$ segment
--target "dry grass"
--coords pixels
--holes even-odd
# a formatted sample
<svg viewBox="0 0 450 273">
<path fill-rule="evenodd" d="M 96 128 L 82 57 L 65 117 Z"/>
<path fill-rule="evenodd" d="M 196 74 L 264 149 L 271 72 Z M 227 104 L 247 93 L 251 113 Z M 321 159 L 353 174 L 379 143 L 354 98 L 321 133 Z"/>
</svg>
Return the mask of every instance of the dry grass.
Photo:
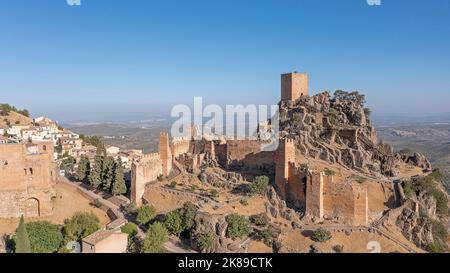
<svg viewBox="0 0 450 273">
<path fill-rule="evenodd" d="M 93 212 L 99 219 L 102 226 L 106 225 L 110 220 L 106 213 L 102 210 L 94 207 L 90 205 L 90 201 L 79 193 L 77 190 L 65 184 L 59 183 L 56 187 L 57 196 L 55 200 L 54 212 L 52 216 L 33 219 L 34 218 L 26 219 L 26 222 L 39 220 L 46 221 L 56 224 L 63 224 L 65 219 L 70 218 L 75 212 Z M 13 233 L 18 225 L 19 219 L 0 219 L 0 234 Z"/>
</svg>

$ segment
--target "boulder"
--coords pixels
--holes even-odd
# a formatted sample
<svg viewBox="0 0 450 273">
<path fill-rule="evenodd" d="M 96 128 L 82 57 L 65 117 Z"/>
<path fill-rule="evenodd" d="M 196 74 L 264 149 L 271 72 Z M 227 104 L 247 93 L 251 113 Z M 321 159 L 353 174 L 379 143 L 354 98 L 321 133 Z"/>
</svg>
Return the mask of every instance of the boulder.
<svg viewBox="0 0 450 273">
<path fill-rule="evenodd" d="M 412 242 L 416 245 L 421 248 L 425 248 L 429 244 L 434 242 L 432 230 L 432 223 L 428 218 L 420 217 L 416 212 L 409 208 L 405 208 L 397 219 L 396 224 L 400 229 L 402 233 L 408 240 Z"/>
</svg>

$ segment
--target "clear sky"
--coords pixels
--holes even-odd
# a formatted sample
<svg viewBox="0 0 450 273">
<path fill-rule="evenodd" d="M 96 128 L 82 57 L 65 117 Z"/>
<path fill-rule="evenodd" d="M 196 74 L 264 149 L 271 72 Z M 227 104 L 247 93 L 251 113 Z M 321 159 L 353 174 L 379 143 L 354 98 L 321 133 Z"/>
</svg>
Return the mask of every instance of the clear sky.
<svg viewBox="0 0 450 273">
<path fill-rule="evenodd" d="M 2 0 L 0 4 L 0 100 L 29 110 L 34 114 L 44 114 L 61 121 L 112 119 L 120 117 L 139 117 L 154 113 L 169 114 L 172 106 L 179 103 L 192 103 L 194 96 L 203 96 L 205 101 L 213 103 L 272 104 L 279 100 L 280 73 L 305 70 L 310 76 L 310 90 L 314 93 L 324 90 L 358 90 L 366 94 L 369 104 L 377 114 L 450 112 L 450 0 L 382 0 L 382 6 L 368 6 L 365 0 L 97 0 L 81 0 L 81 6 L 68 6 L 65 0 Z"/>
</svg>

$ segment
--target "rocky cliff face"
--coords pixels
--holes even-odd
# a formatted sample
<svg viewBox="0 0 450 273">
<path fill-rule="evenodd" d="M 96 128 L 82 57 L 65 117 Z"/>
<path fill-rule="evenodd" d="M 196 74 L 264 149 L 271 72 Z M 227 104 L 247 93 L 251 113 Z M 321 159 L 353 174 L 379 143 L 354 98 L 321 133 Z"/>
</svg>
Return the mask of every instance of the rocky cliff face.
<svg viewBox="0 0 450 273">
<path fill-rule="evenodd" d="M 395 176 L 400 173 L 399 166 L 401 162 L 407 162 L 415 166 L 419 166 L 428 171 L 432 168 L 427 159 L 418 154 L 411 158 L 405 158 L 395 153 L 390 145 L 378 142 L 376 131 L 370 121 L 370 110 L 364 107 L 365 97 L 357 92 L 348 93 L 343 91 L 337 91 L 332 97 L 328 91 L 311 97 L 303 97 L 294 102 L 284 100 L 280 104 L 280 136 L 295 139 L 298 150 L 305 156 L 326 161 L 331 164 L 336 163 L 366 174 L 374 176 Z"/>
<path fill-rule="evenodd" d="M 424 248 L 430 244 L 434 242 L 432 228 L 432 224 L 429 219 L 424 217 L 420 217 L 416 212 L 409 208 L 405 208 L 400 215 L 397 220 L 397 225 L 401 230 L 402 234 L 410 241 L 414 243 L 419 247 Z"/>
</svg>

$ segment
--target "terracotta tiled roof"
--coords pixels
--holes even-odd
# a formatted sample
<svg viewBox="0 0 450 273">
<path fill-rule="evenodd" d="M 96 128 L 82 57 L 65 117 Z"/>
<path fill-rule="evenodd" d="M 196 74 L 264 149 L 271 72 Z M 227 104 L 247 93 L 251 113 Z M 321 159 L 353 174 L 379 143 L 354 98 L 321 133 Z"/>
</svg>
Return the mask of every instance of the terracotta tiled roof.
<svg viewBox="0 0 450 273">
<path fill-rule="evenodd" d="M 103 240 L 107 238 L 115 233 L 117 233 L 117 231 L 109 230 L 100 230 L 84 238 L 82 241 L 92 245 L 94 245 Z"/>
</svg>

